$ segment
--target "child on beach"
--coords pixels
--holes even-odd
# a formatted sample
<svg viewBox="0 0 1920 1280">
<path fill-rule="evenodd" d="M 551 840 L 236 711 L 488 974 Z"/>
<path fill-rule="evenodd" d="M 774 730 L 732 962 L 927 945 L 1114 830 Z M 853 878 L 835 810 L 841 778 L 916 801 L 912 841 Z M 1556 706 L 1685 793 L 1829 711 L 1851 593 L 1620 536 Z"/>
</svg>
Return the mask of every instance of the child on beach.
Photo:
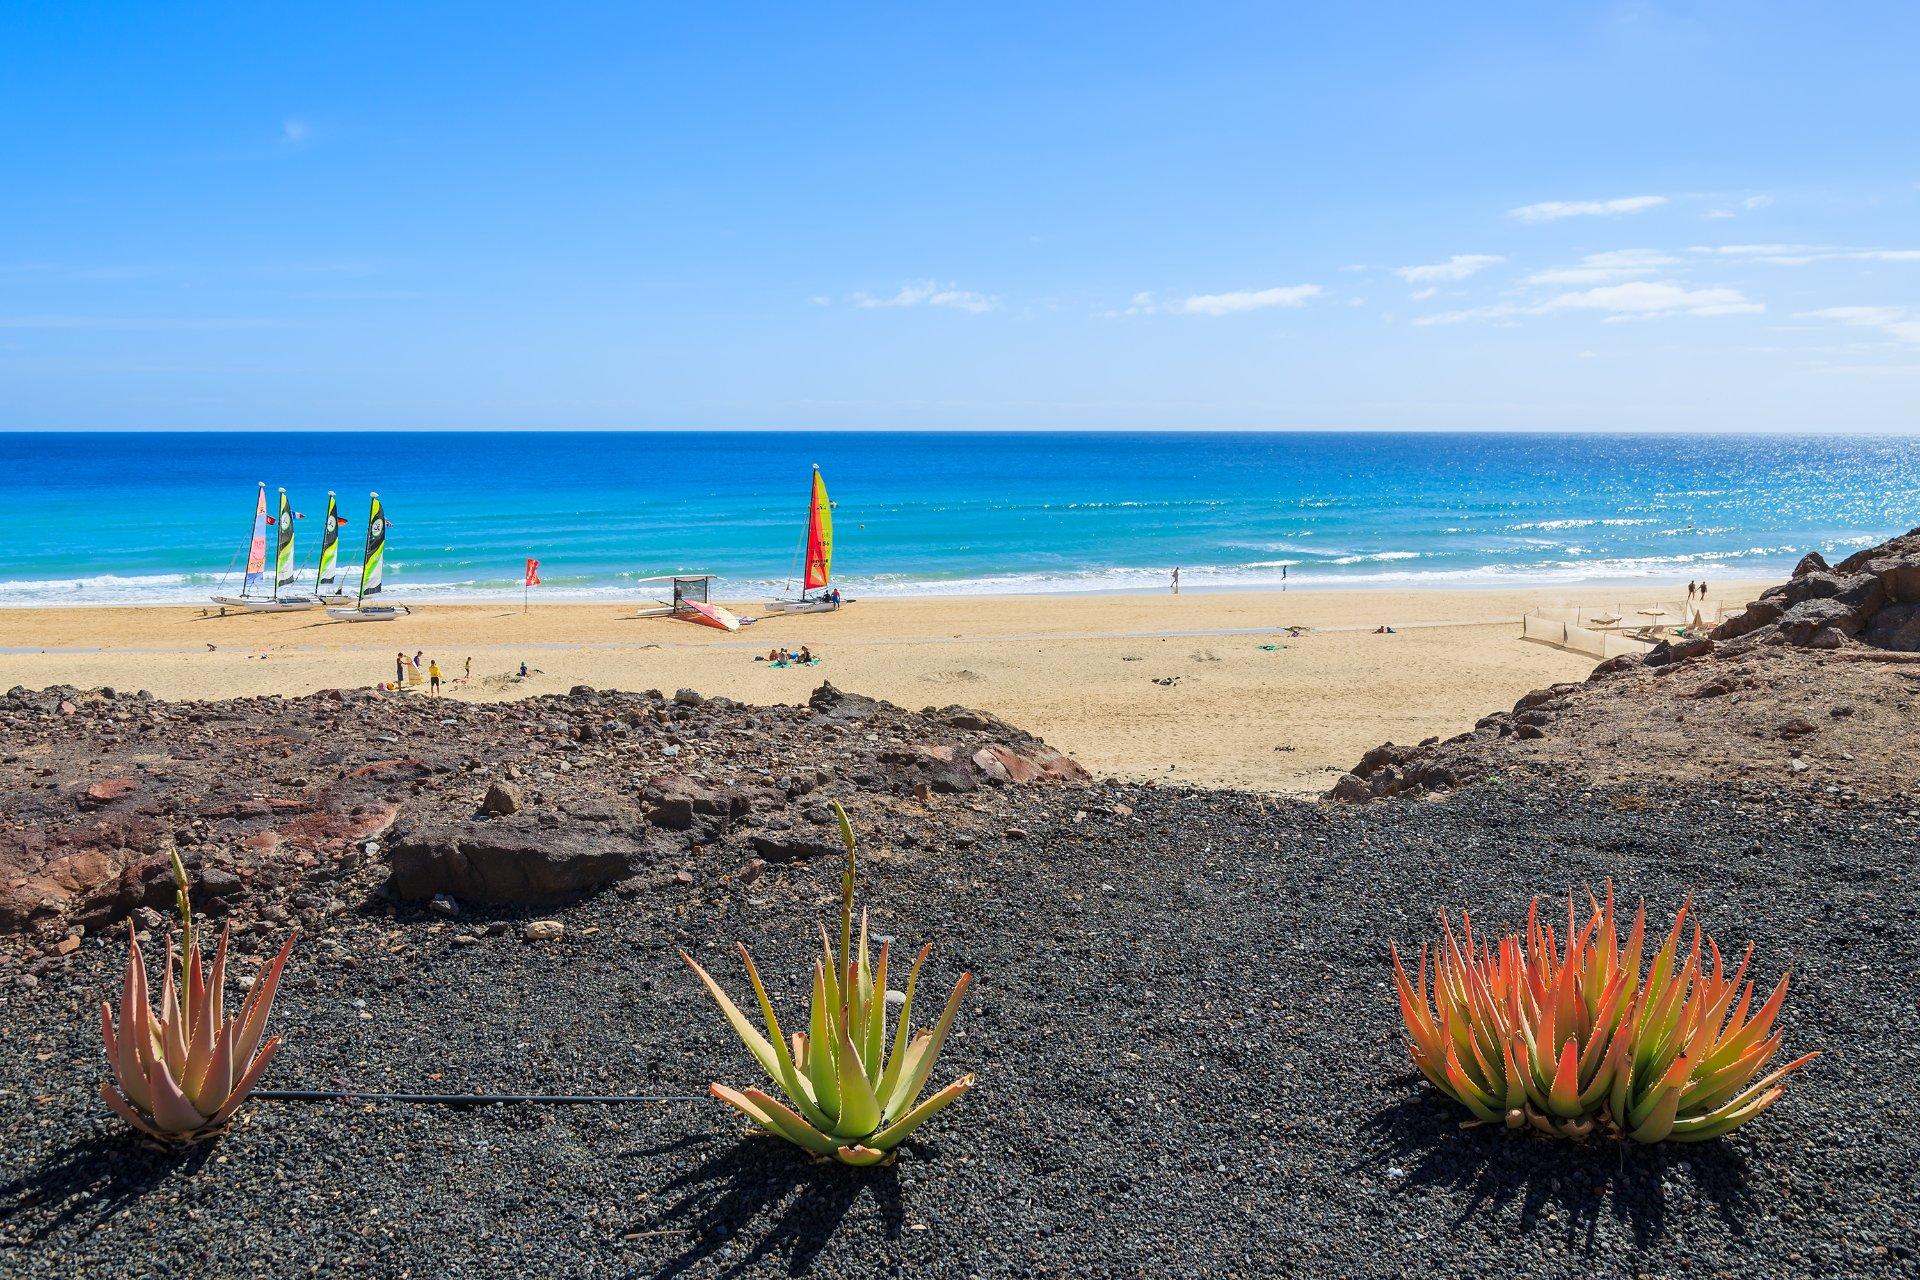
<svg viewBox="0 0 1920 1280">
<path fill-rule="evenodd" d="M 432 695 L 437 696 L 440 691 L 442 675 L 436 660 L 431 660 L 428 666 L 429 688 Z"/>
</svg>

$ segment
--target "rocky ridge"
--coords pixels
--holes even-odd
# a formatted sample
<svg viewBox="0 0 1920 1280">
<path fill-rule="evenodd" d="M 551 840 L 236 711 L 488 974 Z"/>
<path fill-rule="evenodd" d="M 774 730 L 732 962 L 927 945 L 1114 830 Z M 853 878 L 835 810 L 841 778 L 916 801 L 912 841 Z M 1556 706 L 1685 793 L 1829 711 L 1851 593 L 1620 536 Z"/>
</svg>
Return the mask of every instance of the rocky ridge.
<svg viewBox="0 0 1920 1280">
<path fill-rule="evenodd" d="M 1585 682 L 1568 682 L 1529 692 L 1508 711 L 1483 717 L 1470 732 L 1413 746 L 1386 743 L 1367 753 L 1329 792 L 1331 799 L 1358 802 L 1404 793 L 1435 793 L 1511 772 L 1559 772 L 1602 783 L 1655 777 L 1683 781 L 1782 777 L 1842 802 L 1861 795 L 1895 795 L 1920 783 L 1920 744 L 1912 705 L 1920 693 L 1920 528 L 1830 565 L 1816 552 L 1803 557 L 1790 578 L 1709 633 L 1663 642 L 1644 655 L 1623 655 L 1600 663 Z"/>
<path fill-rule="evenodd" d="M 805 707 L 753 707 L 687 690 L 630 694 L 577 687 L 568 694 L 493 705 L 338 689 L 305 697 L 174 703 L 108 689 L 13 689 L 0 698 L 0 935 L 20 944 L 0 957 L 29 971 L 71 951 L 80 937 L 134 914 L 154 923 L 173 901 L 169 859 L 176 850 L 193 874 L 198 909 L 239 918 L 240 945 L 335 912 L 375 891 L 406 901 L 445 895 L 457 902 L 527 905 L 557 902 L 606 885 L 650 885 L 722 874 L 756 876 L 760 866 L 837 850 L 830 812 L 817 793 L 829 783 L 884 805 L 1025 784 L 1087 781 L 1079 766 L 1035 737 L 984 713 L 956 706 L 913 712 L 822 684 Z"/>
</svg>

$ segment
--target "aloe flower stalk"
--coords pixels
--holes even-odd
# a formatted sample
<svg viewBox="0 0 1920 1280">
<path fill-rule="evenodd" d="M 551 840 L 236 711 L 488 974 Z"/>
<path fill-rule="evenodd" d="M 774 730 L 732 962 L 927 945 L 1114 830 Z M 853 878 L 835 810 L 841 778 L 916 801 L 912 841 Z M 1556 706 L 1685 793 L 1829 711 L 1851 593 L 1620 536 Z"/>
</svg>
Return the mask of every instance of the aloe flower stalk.
<svg viewBox="0 0 1920 1280">
<path fill-rule="evenodd" d="M 889 1049 L 887 986 L 891 942 L 882 942 L 875 959 L 868 942 L 868 915 L 862 910 L 857 951 L 852 937 L 856 842 L 846 811 L 833 803 L 845 850 L 838 952 L 821 926 L 822 954 L 813 967 L 811 1008 L 806 1030 L 784 1034 L 754 961 L 744 945 L 737 945 L 765 1021 L 764 1035 L 687 952 L 680 953 L 753 1055 L 792 1105 L 756 1088 L 737 1090 L 716 1082 L 709 1091 L 762 1129 L 814 1154 L 854 1166 L 890 1162 L 899 1143 L 974 1086 L 971 1072 L 918 1102 L 972 975 L 962 973 L 934 1027 L 911 1033 L 910 1022 L 917 981 L 932 944 L 922 947 L 909 969 Z"/>
<path fill-rule="evenodd" d="M 1647 911 L 1641 902 L 1624 948 L 1618 940 L 1611 881 L 1603 905 L 1590 896 L 1591 916 L 1578 932 L 1570 895 L 1564 943 L 1530 903 L 1524 943 L 1516 934 L 1476 944 L 1469 916 L 1462 910 L 1459 935 L 1442 912 L 1443 940 L 1434 945 L 1433 986 L 1428 992 L 1428 949 L 1423 945 L 1417 979 L 1410 978 L 1392 946 L 1400 1006 L 1413 1060 L 1427 1079 L 1473 1114 L 1467 1124 L 1498 1123 L 1580 1140 L 1598 1131 L 1642 1143 L 1700 1141 L 1729 1133 L 1772 1107 L 1784 1095 L 1783 1079 L 1819 1055 L 1812 1051 L 1754 1080 L 1780 1050 L 1783 1035 L 1773 1027 L 1789 986 L 1786 974 L 1751 1015 L 1754 985 L 1747 977 L 1753 944 L 1728 975 L 1716 943 L 1696 923 L 1684 957 L 1681 944 L 1690 898 L 1642 973 Z"/>
<path fill-rule="evenodd" d="M 229 929 L 222 930 L 210 970 L 204 970 L 192 916 L 185 870 L 176 851 L 172 861 L 182 928 L 179 980 L 176 984 L 173 942 L 168 939 L 158 1017 L 150 1007 L 146 965 L 132 923 L 117 1028 L 108 1002 L 101 1003 L 101 1028 L 113 1079 L 100 1085 L 105 1103 L 142 1133 L 165 1142 L 190 1145 L 221 1134 L 255 1085 L 281 1042 L 277 1035 L 261 1043 L 279 979 L 298 934 L 290 935 L 274 960 L 257 978 L 236 1017 L 226 1017 L 224 995 Z"/>
</svg>

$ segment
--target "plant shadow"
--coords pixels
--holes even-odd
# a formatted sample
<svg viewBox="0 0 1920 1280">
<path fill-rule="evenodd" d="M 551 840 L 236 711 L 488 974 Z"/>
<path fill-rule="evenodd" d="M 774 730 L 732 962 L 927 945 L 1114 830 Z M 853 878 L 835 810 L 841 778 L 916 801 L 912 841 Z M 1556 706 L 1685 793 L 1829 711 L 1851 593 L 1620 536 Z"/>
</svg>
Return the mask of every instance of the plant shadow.
<svg viewBox="0 0 1920 1280">
<path fill-rule="evenodd" d="M 1612 1220 L 1640 1250 L 1665 1242 L 1669 1231 L 1669 1197 L 1681 1198 L 1678 1231 L 1689 1232 L 1700 1207 L 1710 1209 L 1732 1237 L 1745 1235 L 1744 1220 L 1753 1207 L 1746 1157 L 1726 1142 L 1647 1145 L 1598 1139 L 1580 1144 L 1492 1125 L 1461 1130 L 1458 1110 L 1425 1093 L 1401 1100 L 1379 1112 L 1367 1126 L 1368 1150 L 1348 1168 L 1386 1177 L 1398 1195 L 1445 1187 L 1461 1198 L 1454 1227 L 1512 1213 L 1522 1231 L 1561 1228 L 1568 1246 L 1591 1252 L 1603 1221 Z"/>
<path fill-rule="evenodd" d="M 848 1215 L 864 1197 L 874 1200 L 882 1229 L 890 1240 L 900 1236 L 905 1218 L 898 1175 L 894 1167 L 855 1168 L 831 1162 L 812 1163 L 794 1147 L 769 1137 L 712 1134 L 726 1145 L 701 1164 L 669 1182 L 657 1196 L 664 1204 L 650 1217 L 636 1224 L 636 1231 L 668 1231 L 693 1237 L 679 1253 L 652 1273 L 657 1278 L 678 1276 L 696 1269 L 707 1270 L 714 1254 L 731 1242 L 745 1241 L 748 1252 L 737 1260 L 727 1262 L 718 1274 L 742 1274 L 777 1259 L 791 1276 L 807 1274 Z"/>
<path fill-rule="evenodd" d="M 76 1223 L 89 1230 L 127 1209 L 153 1188 L 177 1174 L 196 1171 L 212 1153 L 218 1141 L 178 1150 L 158 1148 L 119 1132 L 91 1136 L 56 1151 L 37 1166 L 0 1185 L 0 1220 L 44 1214 L 44 1219 L 20 1237 L 34 1243 L 47 1238 Z"/>
</svg>

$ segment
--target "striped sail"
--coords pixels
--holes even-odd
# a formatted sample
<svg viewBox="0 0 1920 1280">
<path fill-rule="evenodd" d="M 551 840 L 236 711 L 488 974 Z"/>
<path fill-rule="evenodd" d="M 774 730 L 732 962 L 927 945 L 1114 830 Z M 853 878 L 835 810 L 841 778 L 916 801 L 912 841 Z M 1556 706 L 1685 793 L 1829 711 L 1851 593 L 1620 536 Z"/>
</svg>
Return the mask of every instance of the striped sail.
<svg viewBox="0 0 1920 1280">
<path fill-rule="evenodd" d="M 296 575 L 294 560 L 295 544 L 294 521 L 286 491 L 283 487 L 279 492 L 279 504 L 277 522 L 276 562 L 274 595 L 277 599 L 280 592 L 294 583 Z"/>
<path fill-rule="evenodd" d="M 329 490 L 316 578 L 316 595 L 329 595 L 337 592 L 337 546 L 340 523 L 336 495 Z"/>
<path fill-rule="evenodd" d="M 830 579 L 832 544 L 832 525 L 831 504 L 817 464 L 813 469 L 805 557 L 805 573 L 803 589 L 827 587 Z"/>
<path fill-rule="evenodd" d="M 262 587 L 266 563 L 266 538 L 267 502 L 264 482 L 260 482 L 250 537 L 246 570 L 241 593 L 243 597 L 251 595 Z"/>
<path fill-rule="evenodd" d="M 362 600 L 381 591 L 386 521 L 377 491 L 370 495 L 370 509 L 359 594 Z"/>
</svg>

